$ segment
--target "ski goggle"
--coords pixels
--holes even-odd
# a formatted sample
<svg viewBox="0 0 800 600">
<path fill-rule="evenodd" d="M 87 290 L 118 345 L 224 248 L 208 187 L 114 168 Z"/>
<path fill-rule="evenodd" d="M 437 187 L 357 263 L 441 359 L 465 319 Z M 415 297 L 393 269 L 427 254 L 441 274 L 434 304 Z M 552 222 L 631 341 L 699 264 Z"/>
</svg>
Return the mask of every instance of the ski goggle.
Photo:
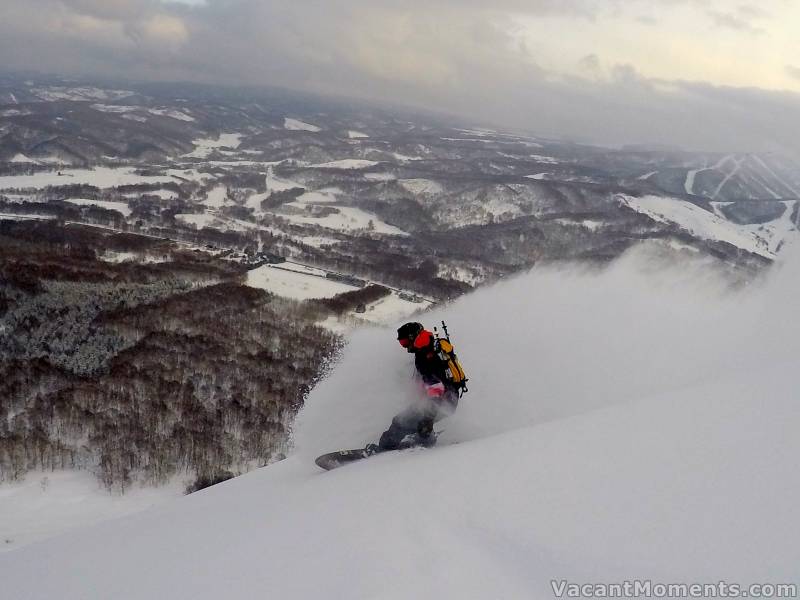
<svg viewBox="0 0 800 600">
<path fill-rule="evenodd" d="M 401 346 L 405 348 L 407 348 L 411 345 L 412 341 L 410 338 L 401 338 L 397 340 Z"/>
</svg>

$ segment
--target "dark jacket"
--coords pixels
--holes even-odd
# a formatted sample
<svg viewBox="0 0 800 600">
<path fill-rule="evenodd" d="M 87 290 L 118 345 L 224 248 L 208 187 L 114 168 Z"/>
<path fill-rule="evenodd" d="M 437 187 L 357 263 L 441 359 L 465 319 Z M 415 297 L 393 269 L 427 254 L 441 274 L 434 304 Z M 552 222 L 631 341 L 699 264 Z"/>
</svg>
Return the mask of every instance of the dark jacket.
<svg viewBox="0 0 800 600">
<path fill-rule="evenodd" d="M 437 350 L 435 336 L 430 332 L 424 329 L 418 336 L 414 343 L 415 366 L 417 370 L 426 384 L 431 384 L 439 382 L 443 383 L 448 389 L 457 389 L 448 379 L 445 374 L 448 367 L 447 363 L 441 359 Z"/>
</svg>

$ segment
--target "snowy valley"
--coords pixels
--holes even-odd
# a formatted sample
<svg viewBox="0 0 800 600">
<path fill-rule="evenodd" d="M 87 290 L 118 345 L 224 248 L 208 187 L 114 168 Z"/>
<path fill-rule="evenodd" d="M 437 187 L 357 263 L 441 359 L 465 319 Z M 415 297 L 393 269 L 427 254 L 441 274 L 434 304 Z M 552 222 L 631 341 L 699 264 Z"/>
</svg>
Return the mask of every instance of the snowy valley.
<svg viewBox="0 0 800 600">
<path fill-rule="evenodd" d="M 800 222 L 800 164 L 779 155 L 708 153 L 638 147 L 604 148 L 396 110 L 274 90 L 167 84 L 123 85 L 1 76 L 0 92 L 0 552 L 0 578 L 8 598 L 343 598 L 552 598 L 549 578 L 584 580 L 642 577 L 707 580 L 789 578 L 798 560 L 789 514 L 800 486 L 790 460 L 795 455 L 797 328 L 793 312 L 798 257 L 792 247 Z M 434 448 L 381 456 L 330 474 L 312 464 L 317 453 L 370 443 L 410 398 L 408 358 L 397 351 L 393 328 L 409 318 L 450 324 L 473 388 Z M 297 576 L 297 564 L 317 575 Z"/>
</svg>

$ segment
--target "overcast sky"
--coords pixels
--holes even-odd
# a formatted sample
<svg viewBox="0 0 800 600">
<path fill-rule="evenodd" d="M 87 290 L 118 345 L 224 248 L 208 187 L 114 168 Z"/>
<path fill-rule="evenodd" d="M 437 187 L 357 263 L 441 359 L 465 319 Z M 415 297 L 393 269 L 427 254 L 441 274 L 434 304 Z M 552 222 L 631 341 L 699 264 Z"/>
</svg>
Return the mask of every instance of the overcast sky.
<svg viewBox="0 0 800 600">
<path fill-rule="evenodd" d="M 0 59 L 4 68 L 143 79 L 264 84 L 420 106 L 510 127 L 610 144 L 637 142 L 675 144 L 694 149 L 789 152 L 800 158 L 800 2 L 789 0 L 429 0 L 129 0 L 1 0 L 0 5 Z"/>
</svg>

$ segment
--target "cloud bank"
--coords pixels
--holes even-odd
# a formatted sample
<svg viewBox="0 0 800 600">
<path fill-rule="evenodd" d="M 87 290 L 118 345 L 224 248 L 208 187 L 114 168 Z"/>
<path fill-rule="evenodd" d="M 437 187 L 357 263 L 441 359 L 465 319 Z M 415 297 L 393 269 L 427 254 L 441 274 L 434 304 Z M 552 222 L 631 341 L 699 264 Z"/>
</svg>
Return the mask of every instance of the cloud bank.
<svg viewBox="0 0 800 600">
<path fill-rule="evenodd" d="M 585 26 L 630 33 L 634 24 L 662 35 L 671 31 L 663 22 L 672 14 L 688 10 L 711 31 L 718 29 L 743 38 L 764 38 L 765 25 L 776 20 L 770 11 L 748 5 L 720 11 L 713 0 L 635 0 L 631 2 L 588 0 L 500 0 L 489 7 L 477 0 L 431 2 L 387 0 L 311 0 L 290 3 L 267 0 L 214 0 L 190 4 L 149 0 L 6 0 L 0 8 L 0 51 L 6 67 L 151 80 L 188 80 L 214 83 L 272 85 L 411 105 L 467 117 L 474 121 L 605 144 L 660 143 L 704 150 L 737 151 L 775 151 L 800 156 L 800 95 L 703 81 L 646 76 L 639 65 L 648 58 L 633 45 L 622 62 L 617 57 L 626 40 L 620 39 L 611 58 L 608 45 L 580 54 L 570 68 L 555 67 L 548 57 L 573 51 Z M 547 39 L 533 37 L 523 24 L 535 20 L 557 30 Z M 777 69 L 787 81 L 796 81 L 795 68 L 781 63 Z M 697 56 L 698 63 L 710 57 Z"/>
</svg>

